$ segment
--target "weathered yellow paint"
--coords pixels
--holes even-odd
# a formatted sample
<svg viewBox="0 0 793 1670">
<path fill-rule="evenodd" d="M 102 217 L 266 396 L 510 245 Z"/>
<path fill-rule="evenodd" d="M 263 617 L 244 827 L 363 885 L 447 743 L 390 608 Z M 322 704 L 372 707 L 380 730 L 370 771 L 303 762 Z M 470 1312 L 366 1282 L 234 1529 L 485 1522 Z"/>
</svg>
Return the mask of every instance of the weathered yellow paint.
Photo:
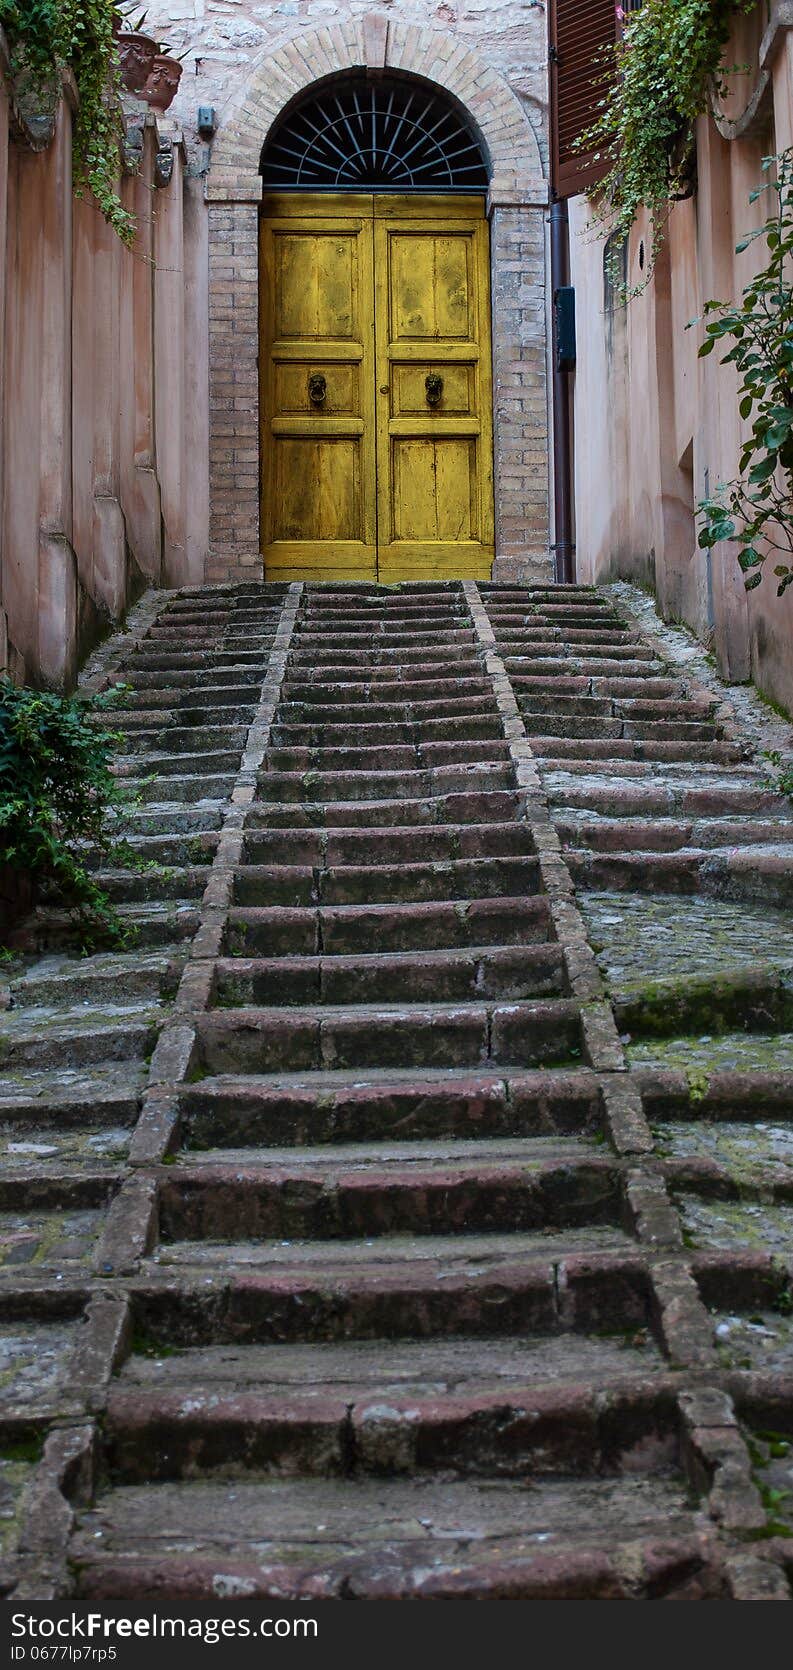
<svg viewBox="0 0 793 1670">
<path fill-rule="evenodd" d="M 493 556 L 493 497 L 488 230 L 481 197 L 433 198 L 284 194 L 265 199 L 261 229 L 262 531 L 265 574 L 268 579 L 412 579 L 489 578 Z M 327 393 L 321 406 L 311 401 L 308 380 L 317 373 L 325 377 Z M 428 402 L 426 379 L 440 376 L 443 386 L 438 404 Z"/>
</svg>

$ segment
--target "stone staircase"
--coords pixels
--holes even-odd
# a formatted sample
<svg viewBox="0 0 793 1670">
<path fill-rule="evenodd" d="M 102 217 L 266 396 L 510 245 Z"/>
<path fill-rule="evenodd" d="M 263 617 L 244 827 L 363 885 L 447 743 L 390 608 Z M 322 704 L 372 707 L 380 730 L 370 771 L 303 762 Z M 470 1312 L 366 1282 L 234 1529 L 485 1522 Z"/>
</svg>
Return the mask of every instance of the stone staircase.
<svg viewBox="0 0 793 1670">
<path fill-rule="evenodd" d="M 517 589 L 461 585 L 233 587 L 148 597 L 127 640 L 115 640 L 99 677 L 125 679 L 123 773 L 138 797 L 124 824 L 138 867 L 101 874 L 135 936 L 126 952 L 76 958 L 56 912 L 38 911 L 8 972 L 1 1017 L 3 1138 L 0 1304 L 6 1327 L 3 1592 L 25 1599 L 327 1598 L 790 1599 L 793 1544 L 782 1492 L 793 1483 L 793 1145 L 793 807 L 771 791 L 716 699 L 672 670 L 605 596 L 584 588 Z"/>
</svg>

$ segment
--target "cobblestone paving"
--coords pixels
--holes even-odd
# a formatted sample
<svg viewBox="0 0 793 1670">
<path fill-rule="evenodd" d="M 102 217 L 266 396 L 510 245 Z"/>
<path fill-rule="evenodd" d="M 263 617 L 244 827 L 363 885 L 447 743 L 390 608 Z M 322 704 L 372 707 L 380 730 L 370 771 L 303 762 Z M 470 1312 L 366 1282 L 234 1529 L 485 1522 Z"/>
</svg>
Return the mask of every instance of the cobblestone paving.
<svg viewBox="0 0 793 1670">
<path fill-rule="evenodd" d="M 669 665 L 609 596 L 581 588 L 519 590 L 462 584 L 432 587 L 236 587 L 151 596 L 93 673 L 127 682 L 122 770 L 139 792 L 126 832 L 146 864 L 103 877 L 136 937 L 124 954 L 76 957 L 55 912 L 38 911 L 4 974 L 2 1065 L 0 1576 L 14 1598 L 420 1597 L 790 1599 L 793 1568 L 793 1170 L 793 820 L 710 691 Z"/>
</svg>

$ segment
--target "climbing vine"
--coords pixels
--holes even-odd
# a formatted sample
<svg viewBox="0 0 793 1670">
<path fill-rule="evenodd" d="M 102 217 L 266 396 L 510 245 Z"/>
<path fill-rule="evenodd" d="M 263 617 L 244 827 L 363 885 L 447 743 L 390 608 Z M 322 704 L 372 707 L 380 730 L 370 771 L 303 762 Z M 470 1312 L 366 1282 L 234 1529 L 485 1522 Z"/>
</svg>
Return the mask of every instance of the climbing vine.
<svg viewBox="0 0 793 1670">
<path fill-rule="evenodd" d="M 106 854 L 114 848 L 112 814 L 123 802 L 123 791 L 112 771 L 113 754 L 120 738 L 104 726 L 105 715 L 122 687 L 94 697 L 57 695 L 19 687 L 6 677 L 0 679 L 0 863 L 33 879 L 36 886 L 50 892 L 74 913 L 82 942 L 88 947 L 98 939 L 113 944 L 123 943 L 124 936 L 119 917 L 86 866 L 87 848 Z"/>
<path fill-rule="evenodd" d="M 767 180 L 751 194 L 751 202 L 768 193 L 774 201 L 771 215 L 736 247 L 739 254 L 756 241 L 765 242 L 769 260 L 745 288 L 736 306 L 709 300 L 704 311 L 709 318 L 699 356 L 708 356 L 720 345 L 730 344 L 721 362 L 734 364 L 738 373 L 741 418 L 753 421 L 741 452 L 738 478 L 720 486 L 698 507 L 704 520 L 698 540 L 701 548 L 711 548 L 723 540 L 736 540 L 747 591 L 760 585 L 766 560 L 776 554 L 775 574 L 780 597 L 793 581 L 793 149 L 763 161 Z"/>
<path fill-rule="evenodd" d="M 8 34 L 12 57 L 12 69 L 27 91 L 45 95 L 52 92 L 65 68 L 72 70 L 80 99 L 74 125 L 74 179 L 78 195 L 89 190 L 105 218 L 128 246 L 134 236 L 134 220 L 120 202 L 117 184 L 120 166 L 119 65 L 114 36 L 114 21 L 119 15 L 114 0 L 0 0 L 0 21 Z"/>
<path fill-rule="evenodd" d="M 642 8 L 628 16 L 619 5 L 616 13 L 625 26 L 615 46 L 609 48 L 608 92 L 600 102 L 598 118 L 579 142 L 581 149 L 609 159 L 610 168 L 599 190 L 603 216 L 617 232 L 616 247 L 628 235 L 642 206 L 649 211 L 652 237 L 644 283 L 651 275 L 673 202 L 690 191 L 696 119 L 706 110 L 711 83 L 722 85 L 728 72 L 721 63 L 735 11 L 750 11 L 757 0 L 645 0 Z"/>
</svg>

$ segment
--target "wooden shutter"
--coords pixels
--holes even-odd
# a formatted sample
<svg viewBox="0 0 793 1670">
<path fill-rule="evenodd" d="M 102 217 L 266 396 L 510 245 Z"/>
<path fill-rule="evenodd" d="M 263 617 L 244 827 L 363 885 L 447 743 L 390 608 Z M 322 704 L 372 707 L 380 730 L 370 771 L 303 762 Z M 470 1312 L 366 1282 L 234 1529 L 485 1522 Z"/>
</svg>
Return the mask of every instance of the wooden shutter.
<svg viewBox="0 0 793 1670">
<path fill-rule="evenodd" d="M 551 101 L 553 186 L 557 197 L 566 198 L 588 190 L 607 173 L 608 163 L 576 149 L 576 141 L 593 124 L 598 112 L 597 108 L 608 84 L 608 66 L 604 63 L 602 49 L 616 41 L 618 25 L 616 0 L 552 0 L 550 20 L 551 32 Z"/>
</svg>

